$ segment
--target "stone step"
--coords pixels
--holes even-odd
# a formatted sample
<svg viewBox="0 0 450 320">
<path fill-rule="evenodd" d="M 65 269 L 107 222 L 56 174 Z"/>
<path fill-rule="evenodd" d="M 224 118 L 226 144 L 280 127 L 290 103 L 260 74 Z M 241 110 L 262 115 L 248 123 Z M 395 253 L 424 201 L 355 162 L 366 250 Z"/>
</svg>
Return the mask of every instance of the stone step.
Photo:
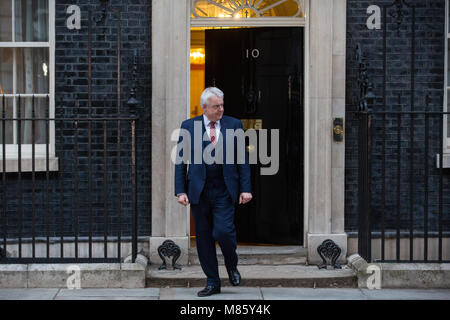
<svg viewBox="0 0 450 320">
<path fill-rule="evenodd" d="M 237 247 L 238 261 L 238 265 L 305 265 L 307 261 L 307 249 L 300 246 L 239 246 Z M 200 265 L 196 248 L 189 248 L 189 265 Z M 217 256 L 219 265 L 224 265 L 224 259 L 220 247 L 217 247 Z"/>
<path fill-rule="evenodd" d="M 295 265 L 239 265 L 238 268 L 242 278 L 242 286 L 251 287 L 307 287 L 311 288 L 350 287 L 357 288 L 357 278 L 356 274 L 352 269 L 345 265 L 340 269 L 323 269 L 319 270 L 317 266 Z M 159 265 L 150 265 L 147 270 L 146 287 L 163 287 L 167 286 L 182 287 L 203 287 L 206 283 L 206 278 L 200 266 L 198 265 L 182 266 L 182 270 L 158 270 Z M 222 286 L 231 286 L 229 282 L 227 273 L 224 267 L 220 265 L 219 270 Z"/>
</svg>

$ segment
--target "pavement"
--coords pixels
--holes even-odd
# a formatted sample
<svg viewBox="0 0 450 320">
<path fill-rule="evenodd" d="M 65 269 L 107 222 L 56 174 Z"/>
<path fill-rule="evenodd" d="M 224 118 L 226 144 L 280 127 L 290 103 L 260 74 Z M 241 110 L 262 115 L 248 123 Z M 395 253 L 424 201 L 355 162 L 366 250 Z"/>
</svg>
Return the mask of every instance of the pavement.
<svg viewBox="0 0 450 320">
<path fill-rule="evenodd" d="M 222 293 L 204 298 L 197 297 L 197 293 L 202 287 L 164 287 L 159 288 L 124 289 L 116 288 L 104 289 L 100 288 L 86 289 L 39 288 L 21 289 L 0 289 L 0 300 L 205 300 L 303 300 L 450 300 L 450 289 L 384 289 L 374 290 L 354 288 L 292 288 L 270 287 L 222 287 Z"/>
</svg>

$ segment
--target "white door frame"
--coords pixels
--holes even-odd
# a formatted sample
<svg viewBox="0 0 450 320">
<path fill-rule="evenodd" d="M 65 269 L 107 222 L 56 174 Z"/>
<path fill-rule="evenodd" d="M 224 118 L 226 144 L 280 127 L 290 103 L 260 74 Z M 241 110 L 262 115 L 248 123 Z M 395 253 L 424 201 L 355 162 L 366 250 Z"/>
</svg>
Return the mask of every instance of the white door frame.
<svg viewBox="0 0 450 320">
<path fill-rule="evenodd" d="M 304 112 L 304 226 L 304 246 L 308 247 L 308 259 L 310 263 L 320 262 L 316 247 L 325 239 L 332 239 L 342 248 L 341 262 L 346 261 L 347 239 L 344 229 L 344 168 L 345 142 L 332 142 L 332 118 L 337 116 L 345 118 L 345 54 L 346 32 L 346 0 L 306 0 L 305 5 L 305 18 L 297 22 L 290 19 L 271 19 L 267 25 L 276 26 L 302 26 L 300 21 L 303 20 L 305 49 L 304 54 L 305 77 Z M 187 250 L 189 246 L 189 211 L 177 203 L 173 193 L 174 170 L 170 155 L 176 142 L 172 139 L 173 132 L 190 113 L 190 26 L 213 26 L 211 19 L 190 21 L 190 0 L 173 0 L 169 1 L 153 0 L 152 5 L 152 194 L 152 236 L 150 240 L 150 260 L 159 261 L 157 246 L 167 239 L 173 240 L 183 249 L 179 263 L 187 263 Z M 266 18 L 261 19 L 223 20 L 219 25 L 262 26 Z"/>
<path fill-rule="evenodd" d="M 309 0 L 305 0 L 304 18 L 278 17 L 256 18 L 245 19 L 225 18 L 191 18 L 188 26 L 189 32 L 189 38 L 187 51 L 190 52 L 190 31 L 192 27 L 303 27 L 304 36 L 303 41 L 304 48 L 303 53 L 304 79 L 304 95 L 303 99 L 304 111 L 304 121 L 303 126 L 304 130 L 304 175 L 304 195 L 303 203 L 304 207 L 303 212 L 304 221 L 303 226 L 303 246 L 306 246 L 306 240 L 308 222 L 307 203 L 308 175 L 305 174 L 307 172 L 308 148 L 309 144 L 307 143 L 306 134 L 309 130 L 309 122 L 306 116 L 309 104 L 308 87 L 308 72 L 309 68 L 307 68 L 309 59 L 309 25 L 308 21 L 309 13 Z M 190 117 L 190 100 L 188 100 L 186 115 Z M 190 59 L 188 61 L 188 79 L 190 79 Z M 188 211 L 188 226 L 190 223 L 190 216 Z M 189 81 L 188 92 L 190 92 L 190 83 Z"/>
</svg>

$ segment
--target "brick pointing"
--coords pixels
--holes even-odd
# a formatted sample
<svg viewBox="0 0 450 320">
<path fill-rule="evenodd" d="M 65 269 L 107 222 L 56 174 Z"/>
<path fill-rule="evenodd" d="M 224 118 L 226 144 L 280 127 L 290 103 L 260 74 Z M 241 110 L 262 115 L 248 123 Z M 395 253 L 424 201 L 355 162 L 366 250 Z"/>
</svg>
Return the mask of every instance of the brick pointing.
<svg viewBox="0 0 450 320">
<path fill-rule="evenodd" d="M 138 50 L 138 80 L 137 97 L 141 102 L 137 109 L 139 120 L 136 125 L 137 181 L 138 234 L 142 236 L 150 236 L 151 208 L 150 200 L 151 126 L 151 2 L 143 0 L 111 0 L 110 7 L 121 11 L 121 98 L 120 115 L 129 116 L 127 104 L 131 84 L 133 49 Z M 80 122 L 78 130 L 78 197 L 75 197 L 75 130 L 73 121 L 62 124 L 58 120 L 55 125 L 56 143 L 56 154 L 64 171 L 50 173 L 48 183 L 44 172 L 36 173 L 35 198 L 35 236 L 73 236 L 75 231 L 75 213 L 77 213 L 79 236 L 87 236 L 89 228 L 88 219 L 88 131 L 86 122 Z M 100 7 L 100 1 L 76 0 L 56 0 L 55 97 L 56 117 L 88 116 L 88 10 Z M 109 12 L 104 23 L 93 23 L 92 34 L 92 117 L 117 116 L 117 60 L 116 55 L 117 41 L 116 14 Z M 20 228 L 22 237 L 32 237 L 32 214 L 33 210 L 31 173 L 22 173 L 22 226 L 19 225 L 19 187 L 16 173 L 7 174 L 7 238 L 18 238 Z M 94 236 L 104 236 L 104 200 L 103 122 L 92 122 L 92 135 L 92 190 L 90 194 L 92 205 L 92 231 Z M 107 170 L 108 236 L 118 236 L 118 206 L 117 121 L 108 123 L 107 132 Z M 121 236 L 131 235 L 132 212 L 131 173 L 131 125 L 123 121 L 120 132 L 121 142 Z M 81 30 L 69 30 L 66 26 L 66 20 L 70 15 L 66 13 L 67 8 L 74 3 L 81 8 Z M 61 206 L 60 174 L 63 178 L 63 206 Z M 5 190 L 0 192 L 0 200 Z"/>
<path fill-rule="evenodd" d="M 388 10 L 387 19 L 388 27 L 387 32 L 386 111 L 442 111 L 442 100 L 444 81 L 444 52 L 445 4 L 444 0 L 414 1 L 410 0 L 406 3 L 416 5 L 415 46 L 415 91 L 413 101 L 411 88 L 412 10 L 404 7 L 404 19 L 398 34 L 396 24 L 390 14 L 396 10 Z M 413 225 L 415 230 L 423 230 L 425 203 L 424 176 L 427 169 L 428 175 L 429 231 L 436 231 L 438 227 L 438 209 L 439 171 L 436 167 L 436 155 L 441 147 L 439 126 L 440 120 L 436 117 L 430 117 L 428 167 L 425 167 L 425 120 L 423 115 L 414 117 L 413 172 L 410 168 L 411 146 L 410 116 L 402 116 L 400 154 L 400 229 L 408 229 L 412 198 Z M 366 26 L 368 15 L 365 10 L 371 5 L 378 5 L 383 11 L 383 5 L 392 4 L 393 0 L 385 1 L 347 0 L 347 49 L 346 110 L 355 110 L 358 93 L 357 81 L 358 67 L 354 56 L 356 43 L 360 43 L 366 56 L 369 80 L 373 83 L 374 93 L 377 97 L 372 108 L 377 111 L 384 110 L 383 97 L 383 30 L 369 30 Z M 382 204 L 382 131 L 386 127 L 386 191 L 385 228 L 390 229 L 397 227 L 397 162 L 399 158 L 397 138 L 397 116 L 387 116 L 385 126 L 381 115 L 372 118 L 372 166 L 371 170 L 372 182 L 372 216 L 374 228 L 379 230 L 381 226 Z M 358 122 L 354 115 L 346 113 L 346 171 L 345 194 L 345 225 L 347 231 L 356 231 L 358 224 Z M 449 217 L 450 213 L 449 172 L 444 169 L 443 184 L 443 230 L 450 230 Z M 426 94 L 431 98 L 427 108 L 425 101 Z M 410 189 L 412 175 L 413 195 Z M 398 98 L 401 94 L 400 104 Z"/>
</svg>

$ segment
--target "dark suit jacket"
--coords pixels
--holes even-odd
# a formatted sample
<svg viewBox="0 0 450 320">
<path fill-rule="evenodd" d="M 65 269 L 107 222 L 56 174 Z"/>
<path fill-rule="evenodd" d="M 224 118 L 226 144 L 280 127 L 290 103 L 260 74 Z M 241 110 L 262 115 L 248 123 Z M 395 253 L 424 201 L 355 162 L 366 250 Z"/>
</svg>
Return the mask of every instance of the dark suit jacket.
<svg viewBox="0 0 450 320">
<path fill-rule="evenodd" d="M 200 139 L 202 142 L 202 152 L 209 143 L 209 141 L 203 142 L 202 138 L 206 130 L 203 120 L 203 115 L 183 121 L 181 128 L 187 130 L 190 134 L 191 138 L 190 149 L 190 161 L 189 165 L 184 162 L 180 164 L 175 164 L 175 196 L 181 193 L 186 193 L 190 203 L 195 204 L 199 202 L 200 196 L 205 184 L 206 176 L 206 166 L 203 157 L 201 163 L 197 164 L 194 163 L 194 139 Z M 237 139 L 234 137 L 234 159 L 233 163 L 227 163 L 226 158 L 226 129 L 242 129 L 242 122 L 237 119 L 223 115 L 220 121 L 221 129 L 217 145 L 219 145 L 221 138 L 223 147 L 223 171 L 224 181 L 231 197 L 234 203 L 238 202 L 240 192 L 251 192 L 250 170 L 248 154 L 245 149 L 245 163 L 241 164 L 237 163 Z M 202 137 L 194 137 L 194 122 L 201 121 L 202 133 Z M 177 148 L 177 155 L 183 158 L 183 149 Z M 178 143 L 179 147 L 182 140 L 181 134 Z"/>
</svg>

